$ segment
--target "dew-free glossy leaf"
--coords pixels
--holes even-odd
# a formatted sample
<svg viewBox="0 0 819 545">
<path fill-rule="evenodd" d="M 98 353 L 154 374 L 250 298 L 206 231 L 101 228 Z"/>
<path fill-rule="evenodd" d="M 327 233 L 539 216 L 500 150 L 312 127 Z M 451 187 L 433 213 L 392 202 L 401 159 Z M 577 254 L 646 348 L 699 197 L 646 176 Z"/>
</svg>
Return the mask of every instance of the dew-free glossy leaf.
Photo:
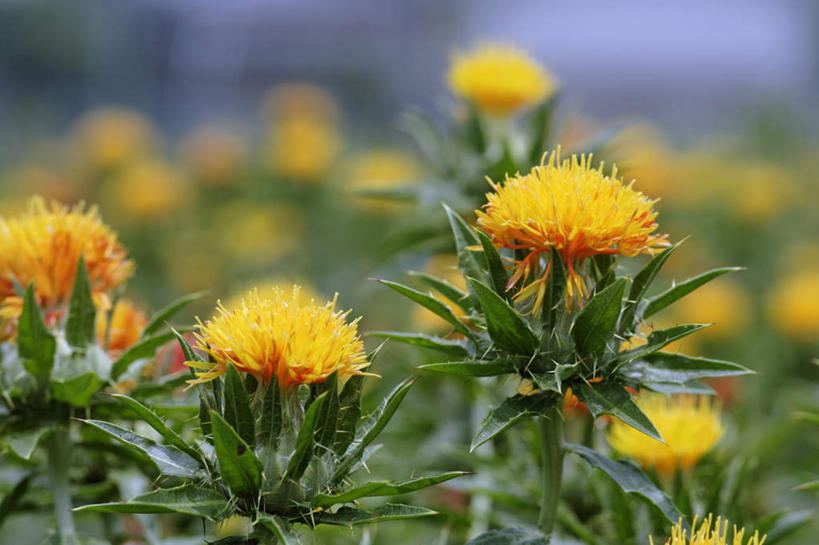
<svg viewBox="0 0 819 545">
<path fill-rule="evenodd" d="M 113 364 L 111 370 L 111 377 L 114 381 L 127 370 L 130 364 L 139 359 L 153 357 L 158 348 L 176 338 L 176 332 L 172 331 L 162 333 L 143 338 L 137 343 L 124 352 Z M 187 332 L 192 330 L 192 328 L 183 328 L 178 331 Z"/>
<path fill-rule="evenodd" d="M 22 311 L 18 323 L 17 346 L 25 369 L 41 382 L 47 380 L 53 367 L 56 348 L 56 340 L 44 323 L 34 292 L 33 282 L 28 287 L 25 293 Z"/>
<path fill-rule="evenodd" d="M 466 327 L 454 314 L 451 308 L 434 297 L 404 285 L 386 280 L 379 280 L 379 282 L 388 287 L 423 306 L 452 325 L 456 331 L 468 337 L 473 337 L 473 332 Z"/>
<path fill-rule="evenodd" d="M 549 542 L 544 534 L 534 531 L 527 530 L 520 528 L 506 528 L 508 529 L 492 530 L 488 531 L 468 541 L 466 545 L 548 545 Z"/>
<path fill-rule="evenodd" d="M 93 504 L 76 507 L 74 511 L 83 511 L 113 513 L 143 513 L 147 514 L 180 513 L 202 517 L 214 521 L 222 514 L 226 512 L 229 506 L 226 498 L 219 492 L 211 488 L 200 487 L 192 484 L 186 484 L 175 488 L 160 489 L 134 497 L 126 502 Z"/>
<path fill-rule="evenodd" d="M 149 425 L 163 437 L 171 445 L 186 453 L 198 461 L 202 462 L 202 454 L 196 449 L 190 446 L 174 431 L 153 411 L 138 401 L 126 395 L 120 394 L 112 394 L 113 397 L 125 404 L 128 408 L 136 413 L 143 421 Z"/>
<path fill-rule="evenodd" d="M 656 352 L 646 355 L 641 358 L 630 362 L 620 368 L 620 373 L 635 381 L 642 382 L 662 382 L 682 384 L 695 379 L 751 374 L 752 371 L 738 364 L 726 361 L 690 356 L 677 353 Z"/>
<path fill-rule="evenodd" d="M 388 504 L 368 511 L 345 506 L 332 513 L 326 511 L 311 515 L 317 523 L 351 527 L 355 525 L 377 522 L 423 517 L 437 514 L 437 512 L 425 508 L 400 504 Z"/>
<path fill-rule="evenodd" d="M 500 347 L 516 354 L 531 355 L 538 349 L 539 342 L 536 336 L 522 316 L 505 300 L 487 285 L 475 278 L 469 277 L 468 282 L 479 300 L 485 316 L 489 335 L 494 342 Z"/>
<path fill-rule="evenodd" d="M 364 376 L 360 375 L 353 375 L 348 379 L 343 388 L 339 400 L 339 410 L 337 431 L 334 440 L 332 449 L 339 456 L 346 452 L 347 449 L 354 439 L 357 426 L 361 416 L 361 394 Z M 369 361 L 373 361 L 373 357 L 369 357 Z"/>
<path fill-rule="evenodd" d="M 141 335 L 142 338 L 148 337 L 160 329 L 181 310 L 189 304 L 203 296 L 205 292 L 198 292 L 183 296 L 171 302 L 157 312 L 150 318 Z"/>
<path fill-rule="evenodd" d="M 627 462 L 617 462 L 594 450 L 581 445 L 567 444 L 566 449 L 582 458 L 593 467 L 600 469 L 616 482 L 625 492 L 637 495 L 656 507 L 665 517 L 669 523 L 674 524 L 681 519 L 682 515 L 673 503 L 667 494 L 655 486 L 651 480 L 637 467 Z M 687 522 L 683 519 L 684 526 L 688 528 Z"/>
<path fill-rule="evenodd" d="M 541 393 L 530 395 L 524 395 L 518 394 L 506 399 L 496 408 L 492 410 L 483 422 L 470 447 L 470 452 L 475 450 L 479 446 L 500 433 L 516 422 L 526 417 L 543 415 L 555 401 L 555 395 L 548 393 Z"/>
<path fill-rule="evenodd" d="M 259 492 L 262 480 L 262 466 L 255 453 L 226 420 L 215 411 L 211 411 L 210 415 L 215 448 L 222 476 L 226 484 L 234 494 L 253 496 Z"/>
<path fill-rule="evenodd" d="M 327 507 L 337 504 L 351 502 L 359 498 L 368 497 L 389 496 L 408 493 L 435 485 L 468 474 L 467 472 L 453 471 L 399 482 L 383 481 L 371 482 L 336 495 L 319 494 L 313 499 L 312 506 L 317 507 Z"/>
<path fill-rule="evenodd" d="M 571 332 L 579 353 L 598 355 L 604 351 L 608 342 L 613 338 L 621 308 L 621 304 L 626 284 L 626 278 L 621 278 L 597 293 L 588 301 L 586 305 L 578 314 L 573 324 Z"/>
<path fill-rule="evenodd" d="M 77 348 L 83 348 L 95 342 L 95 322 L 96 310 L 93 300 L 89 281 L 85 264 L 84 257 L 81 256 L 78 263 L 68 309 L 66 324 L 66 339 L 70 346 Z"/>
<path fill-rule="evenodd" d="M 288 462 L 284 478 L 296 481 L 302 476 L 314 454 L 315 448 L 315 433 L 318 422 L 318 416 L 326 400 L 327 393 L 324 393 L 317 397 L 306 412 L 304 418 L 302 425 L 297 436 L 295 449 Z"/>
<path fill-rule="evenodd" d="M 251 449 L 255 448 L 255 419 L 250 406 L 250 397 L 238 372 L 233 365 L 228 365 L 225 375 L 224 402 L 223 412 L 225 421 L 234 429 L 241 438 Z"/>
<path fill-rule="evenodd" d="M 642 319 L 645 319 L 653 315 L 662 310 L 706 283 L 724 274 L 744 270 L 740 267 L 725 267 L 711 270 L 691 278 L 672 287 L 658 295 L 647 300 L 645 306 L 640 313 Z"/>
<path fill-rule="evenodd" d="M 474 350 L 469 343 L 464 341 L 448 339 L 425 334 L 383 331 L 373 331 L 367 333 L 367 336 L 373 336 L 388 339 L 438 351 L 450 355 L 451 357 L 460 358 L 470 357 L 474 354 Z"/>
<path fill-rule="evenodd" d="M 258 512 L 257 523 L 262 525 L 274 535 L 277 539 L 276 544 L 281 543 L 281 545 L 298 545 L 300 541 L 297 535 L 288 522 L 280 517 L 274 516 L 264 512 Z"/>
<path fill-rule="evenodd" d="M 664 441 L 657 429 L 634 401 L 629 393 L 622 385 L 610 382 L 603 382 L 592 384 L 581 382 L 572 388 L 579 399 L 586 404 L 593 417 L 597 418 L 603 414 L 610 414 L 620 419 L 625 423 L 659 441 Z"/>
<path fill-rule="evenodd" d="M 621 323 L 621 330 L 629 330 L 633 328 L 636 311 L 643 297 L 660 270 L 671 255 L 684 241 L 684 240 L 671 246 L 652 258 L 646 266 L 635 276 L 630 288 L 628 297 L 628 301 L 624 308 Z"/>
<path fill-rule="evenodd" d="M 84 420 L 82 421 L 105 432 L 116 439 L 144 453 L 154 462 L 163 474 L 183 477 L 194 478 L 199 474 L 201 467 L 198 461 L 187 454 L 169 445 L 160 445 L 149 439 L 117 425 L 97 420 Z"/>
</svg>

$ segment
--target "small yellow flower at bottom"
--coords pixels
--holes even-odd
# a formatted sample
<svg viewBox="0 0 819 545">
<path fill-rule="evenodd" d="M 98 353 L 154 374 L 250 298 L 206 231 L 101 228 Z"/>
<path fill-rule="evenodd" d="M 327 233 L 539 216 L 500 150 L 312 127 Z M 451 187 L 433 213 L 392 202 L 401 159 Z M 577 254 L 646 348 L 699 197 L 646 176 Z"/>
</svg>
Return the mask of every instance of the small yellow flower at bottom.
<svg viewBox="0 0 819 545">
<path fill-rule="evenodd" d="M 734 524 L 732 534 L 733 538 L 731 542 L 727 541 L 728 528 L 729 522 L 718 517 L 713 525 L 713 517 L 710 513 L 702 522 L 697 528 L 697 518 L 695 517 L 690 538 L 682 524 L 682 520 L 678 521 L 676 525 L 672 527 L 671 536 L 665 541 L 665 545 L 729 545 L 763 545 L 767 536 L 760 537 L 757 530 L 744 542 L 745 528 L 738 529 Z M 654 545 L 653 538 L 649 536 L 650 545 Z"/>
<path fill-rule="evenodd" d="M 214 317 L 203 324 L 198 320 L 199 332 L 195 334 L 198 347 L 212 357 L 214 362 L 185 362 L 189 366 L 199 370 L 191 384 L 210 381 L 225 373 L 229 364 L 238 370 L 252 375 L 263 384 L 268 384 L 275 373 L 281 388 L 287 388 L 293 385 L 323 382 L 335 371 L 341 381 L 352 375 L 367 374 L 362 370 L 369 365 L 357 328 L 357 320 L 348 323 L 346 319 L 349 313 L 335 310 L 336 300 L 322 304 L 313 300 L 305 301 L 300 296 L 300 286 L 293 286 L 290 291 L 275 288 L 263 296 L 255 288 L 245 296 L 238 307 L 227 308 L 220 304 Z"/>
</svg>

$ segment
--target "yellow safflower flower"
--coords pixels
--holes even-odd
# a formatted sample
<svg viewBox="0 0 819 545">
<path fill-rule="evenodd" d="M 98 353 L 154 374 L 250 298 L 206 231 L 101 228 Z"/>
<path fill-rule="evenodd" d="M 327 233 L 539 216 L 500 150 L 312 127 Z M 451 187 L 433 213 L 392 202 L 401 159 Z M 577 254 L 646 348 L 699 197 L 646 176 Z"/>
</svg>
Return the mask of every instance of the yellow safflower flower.
<svg viewBox="0 0 819 545">
<path fill-rule="evenodd" d="M 335 125 L 308 117 L 290 119 L 277 123 L 271 128 L 268 139 L 269 161 L 273 170 L 286 178 L 312 182 L 322 178 L 339 154 L 341 147 L 341 137 Z"/>
<path fill-rule="evenodd" d="M 183 158 L 189 170 L 195 179 L 205 185 L 216 187 L 234 184 L 239 181 L 239 173 L 246 153 L 244 141 L 236 134 L 228 130 L 215 126 L 204 126 L 197 129 L 187 136 L 183 144 Z"/>
<path fill-rule="evenodd" d="M 727 545 L 728 521 L 718 516 L 714 525 L 713 518 L 710 513 L 697 528 L 697 516 L 693 521 L 691 537 L 687 536 L 687 530 L 683 527 L 682 520 L 678 521 L 676 525 L 672 527 L 671 536 L 665 540 L 665 545 Z M 749 537 L 747 541 L 743 541 L 745 534 L 745 528 L 738 529 L 734 524 L 731 545 L 763 545 L 765 540 L 766 536 L 759 537 L 758 531 Z M 653 537 L 649 536 L 650 545 L 653 545 Z"/>
<path fill-rule="evenodd" d="M 119 354 L 137 343 L 148 321 L 146 314 L 131 300 L 126 298 L 122 298 L 117 300 L 112 311 L 110 330 L 108 334 L 108 351 L 115 354 Z M 107 312 L 99 312 L 95 323 L 97 340 L 101 346 L 105 346 L 106 334 L 108 327 Z"/>
<path fill-rule="evenodd" d="M 223 253 L 230 258 L 246 261 L 266 262 L 272 259 L 278 258 L 298 248 L 304 232 L 306 221 L 302 212 L 294 206 L 283 203 L 270 204 L 265 206 L 251 205 L 244 203 L 234 203 L 220 208 L 213 221 L 215 240 L 221 243 Z"/>
<path fill-rule="evenodd" d="M 642 392 L 637 399 L 637 403 L 662 436 L 666 444 L 661 443 L 617 419 L 613 419 L 607 434 L 608 443 L 618 452 L 636 460 L 645 468 L 655 467 L 660 475 L 671 476 L 676 469 L 687 470 L 694 465 L 717 444 L 723 433 L 723 427 L 720 421 L 719 406 L 708 398 L 703 396 L 667 396 L 646 392 Z"/>
<path fill-rule="evenodd" d="M 677 175 L 674 152 L 666 142 L 662 134 L 654 128 L 649 126 L 634 126 L 626 130 L 615 139 L 614 146 L 616 156 L 623 156 L 617 162 L 625 178 L 638 180 L 634 183 L 638 189 L 648 194 L 666 197 L 680 190 L 676 185 Z"/>
<path fill-rule="evenodd" d="M 498 246 L 529 251 L 528 256 L 516 264 L 515 271 L 508 284 L 510 288 L 521 279 L 525 283 L 530 273 L 539 274 L 540 259 L 554 248 L 565 261 L 569 276 L 566 283 L 566 304 L 570 308 L 575 297 L 582 299 L 587 293 L 585 283 L 578 270 L 586 258 L 599 254 L 632 256 L 643 253 L 651 253 L 668 245 L 665 235 L 652 234 L 659 227 L 655 221 L 657 214 L 652 208 L 654 202 L 619 179 L 615 167 L 610 175 L 604 175 L 602 162 L 598 168 L 591 167 L 591 156 L 574 156 L 561 162 L 558 149 L 526 175 L 517 174 L 500 184 L 489 181 L 494 191 L 486 194 L 487 201 L 482 210 L 476 211 L 478 226 L 487 233 Z M 546 281 L 552 264 L 550 259 L 542 274 L 517 294 L 518 300 L 537 294 L 532 312 L 539 310 L 546 288 Z"/>
<path fill-rule="evenodd" d="M 14 282 L 24 287 L 33 282 L 38 300 L 47 311 L 58 311 L 68 300 L 73 288 L 77 266 L 81 255 L 84 259 L 92 291 L 100 306 L 105 307 L 105 292 L 123 284 L 133 273 L 134 263 L 127 258 L 127 251 L 117 240 L 116 234 L 102 221 L 95 206 L 86 210 L 82 203 L 71 208 L 52 201 L 49 206 L 41 197 L 34 197 L 29 202 L 27 211 L 16 217 L 0 217 L 0 314 L 7 318 L 13 318 L 20 314 L 22 300 L 15 295 Z"/>
<path fill-rule="evenodd" d="M 447 79 L 454 94 L 472 102 L 484 112 L 499 116 L 506 116 L 521 108 L 530 106 L 544 99 L 554 92 L 555 84 L 549 74 L 533 59 L 525 53 L 512 47 L 495 44 L 484 44 L 471 53 L 454 56 Z"/>
<path fill-rule="evenodd" d="M 79 119 L 71 132 L 80 160 L 95 168 L 106 169 L 118 167 L 146 154 L 152 149 L 156 139 L 154 127 L 145 117 L 134 111 L 124 108 L 111 107 L 93 110 Z"/>
<path fill-rule="evenodd" d="M 188 365 L 198 370 L 192 384 L 210 381 L 225 373 L 228 365 L 233 365 L 237 370 L 251 374 L 263 384 L 268 384 L 275 373 L 280 387 L 286 388 L 296 384 L 308 384 L 322 382 L 337 371 L 342 381 L 352 375 L 365 374 L 362 370 L 369 365 L 357 329 L 357 320 L 347 323 L 348 312 L 336 311 L 337 296 L 327 303 L 319 303 L 314 300 L 306 303 L 300 299 L 300 287 L 294 284 L 290 291 L 275 289 L 267 296 L 261 296 L 257 290 L 250 291 L 244 298 L 239 308 L 228 309 L 220 304 L 215 316 L 203 324 L 197 317 L 199 330 L 195 335 L 199 349 L 211 355 L 215 363 L 187 362 Z"/>
<path fill-rule="evenodd" d="M 808 342 L 819 340 L 819 269 L 796 272 L 784 277 L 773 289 L 768 299 L 768 314 L 769 318 L 779 331 L 791 338 Z"/>
<path fill-rule="evenodd" d="M 112 208 L 124 214 L 127 218 L 138 221 L 150 221 L 171 213 L 183 205 L 188 197 L 189 190 L 186 179 L 175 166 L 156 160 L 151 159 L 138 161 L 127 165 L 106 189 L 106 197 Z"/>
<path fill-rule="evenodd" d="M 275 297 L 282 293 L 287 293 L 292 290 L 294 283 L 283 279 L 270 279 L 255 283 L 257 292 L 261 298 L 270 298 Z M 305 305 L 308 304 L 313 300 L 320 300 L 322 297 L 314 288 L 302 282 L 297 282 L 300 288 L 297 296 L 296 303 Z M 222 305 L 227 309 L 232 310 L 241 308 L 243 300 L 247 294 L 255 288 L 242 288 L 229 297 Z"/>
</svg>

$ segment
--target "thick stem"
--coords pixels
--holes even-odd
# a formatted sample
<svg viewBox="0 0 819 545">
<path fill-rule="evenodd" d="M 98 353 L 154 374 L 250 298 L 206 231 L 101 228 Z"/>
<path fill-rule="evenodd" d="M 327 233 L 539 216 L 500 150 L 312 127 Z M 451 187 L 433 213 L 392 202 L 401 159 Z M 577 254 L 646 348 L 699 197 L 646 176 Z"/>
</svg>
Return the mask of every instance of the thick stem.
<svg viewBox="0 0 819 545">
<path fill-rule="evenodd" d="M 48 473 L 53 496 L 54 509 L 59 533 L 64 537 L 75 535 L 75 529 L 72 511 L 71 497 L 69 487 L 69 476 L 71 445 L 67 424 L 59 424 L 52 433 L 48 440 L 47 446 L 48 454 Z"/>
<path fill-rule="evenodd" d="M 538 418 L 538 423 L 542 452 L 542 501 L 538 524 L 542 532 L 550 539 L 555 526 L 560 496 L 564 452 L 563 441 L 562 397 L 559 403 L 555 403 L 548 411 L 546 415 Z"/>
</svg>

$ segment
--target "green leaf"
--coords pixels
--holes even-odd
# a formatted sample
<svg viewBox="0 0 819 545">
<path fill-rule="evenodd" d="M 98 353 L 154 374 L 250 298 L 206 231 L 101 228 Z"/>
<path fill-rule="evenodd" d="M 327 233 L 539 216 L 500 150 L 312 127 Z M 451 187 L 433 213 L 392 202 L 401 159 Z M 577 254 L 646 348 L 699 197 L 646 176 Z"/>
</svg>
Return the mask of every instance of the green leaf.
<svg viewBox="0 0 819 545">
<path fill-rule="evenodd" d="M 692 395 L 714 395 L 715 391 L 711 387 L 699 380 L 692 380 L 683 383 L 667 382 L 662 382 L 658 381 L 652 382 L 644 382 L 639 385 L 642 387 L 651 390 L 655 392 L 667 395 L 685 394 Z"/>
<path fill-rule="evenodd" d="M 665 329 L 652 331 L 648 336 L 646 344 L 633 349 L 620 352 L 614 356 L 613 361 L 618 362 L 631 361 L 655 353 L 671 343 L 694 333 L 709 326 L 706 324 L 682 324 Z"/>
<path fill-rule="evenodd" d="M 548 147 L 551 132 L 553 119 L 559 95 L 555 93 L 546 100 L 540 104 L 530 113 L 529 120 L 529 130 L 528 130 L 530 146 L 528 152 L 528 163 L 533 164 L 538 164 Z"/>
<path fill-rule="evenodd" d="M 436 515 L 437 512 L 425 508 L 400 504 L 388 504 L 369 511 L 343 506 L 334 513 L 326 512 L 321 512 L 309 515 L 318 524 L 327 524 L 351 527 L 355 525 L 393 520 L 416 518 L 425 516 Z"/>
<path fill-rule="evenodd" d="M 614 336 L 621 308 L 621 304 L 626 284 L 626 278 L 621 278 L 595 294 L 578 314 L 571 329 L 571 334 L 575 341 L 578 351 L 582 354 L 590 354 L 599 355 L 604 351 L 608 343 Z"/>
<path fill-rule="evenodd" d="M 581 382 L 572 388 L 578 398 L 585 403 L 595 419 L 604 414 L 609 414 L 618 418 L 628 425 L 659 441 L 664 442 L 659 432 L 635 402 L 630 394 L 622 385 L 608 381 L 592 384 Z"/>
<path fill-rule="evenodd" d="M 539 344 L 538 339 L 527 323 L 511 305 L 489 287 L 479 280 L 469 277 L 468 282 L 481 303 L 486 319 L 488 332 L 493 341 L 502 349 L 519 354 L 530 355 L 537 351 Z"/>
<path fill-rule="evenodd" d="M 90 285 L 85 264 L 84 257 L 81 256 L 77 265 L 75 279 L 70 299 L 66 323 L 66 339 L 70 346 L 77 348 L 82 348 L 95 343 L 95 322 L 96 310 L 94 304 Z"/>
<path fill-rule="evenodd" d="M 232 365 L 228 365 L 225 375 L 224 404 L 223 412 L 225 421 L 231 426 L 251 449 L 255 449 L 255 419 L 250 406 L 250 397 L 236 368 Z"/>
<path fill-rule="evenodd" d="M 276 373 L 273 373 L 271 381 L 267 388 L 263 401 L 263 407 L 260 434 L 260 442 L 263 447 L 270 451 L 274 451 L 278 449 L 279 439 L 282 431 L 283 423 L 283 412 L 281 395 L 278 386 L 278 378 Z"/>
<path fill-rule="evenodd" d="M 624 308 L 621 323 L 621 331 L 631 330 L 635 324 L 635 317 L 638 306 L 648 289 L 660 270 L 671 255 L 685 240 L 681 240 L 651 259 L 647 265 L 635 276 L 630 289 L 627 303 Z"/>
<path fill-rule="evenodd" d="M 436 290 L 442 295 L 465 310 L 476 310 L 477 307 L 474 301 L 470 298 L 468 294 L 462 291 L 445 281 L 425 273 L 416 271 L 408 271 L 409 275 L 419 278 L 424 283 L 428 286 Z"/>
<path fill-rule="evenodd" d="M 112 394 L 112 396 L 123 403 L 162 436 L 171 445 L 186 453 L 198 461 L 203 462 L 202 455 L 198 450 L 190 446 L 174 431 L 153 411 L 138 401 L 126 395 L 120 394 Z"/>
<path fill-rule="evenodd" d="M 357 425 L 361 417 L 361 395 L 364 377 L 361 375 L 354 375 L 349 377 L 342 390 L 339 400 L 339 405 L 338 424 L 333 446 L 333 451 L 339 456 L 346 452 L 347 449 L 354 439 Z M 373 360 L 372 356 L 369 360 Z"/>
<path fill-rule="evenodd" d="M 761 520 L 756 529 L 761 535 L 765 535 L 765 545 L 772 545 L 781 541 L 816 519 L 814 510 L 809 509 L 801 510 L 794 510 L 786 509 L 767 516 Z"/>
<path fill-rule="evenodd" d="M 454 471 L 399 482 L 383 481 L 371 482 L 336 495 L 319 494 L 313 499 L 312 506 L 317 507 L 329 507 L 336 504 L 351 502 L 360 498 L 367 497 L 389 496 L 408 493 L 432 486 L 468 474 L 468 472 Z"/>
<path fill-rule="evenodd" d="M 171 327 L 171 331 L 178 342 L 183 352 L 186 361 L 193 361 L 200 362 L 204 361 L 194 350 L 182 334 L 175 328 Z"/>
<path fill-rule="evenodd" d="M 592 449 L 576 444 L 566 444 L 565 448 L 582 458 L 593 467 L 600 469 L 616 482 L 625 492 L 639 496 L 657 508 L 671 524 L 676 524 L 678 520 L 683 519 L 683 525 L 690 533 L 690 528 L 685 520 L 668 495 L 655 486 L 651 480 L 637 467 L 627 462 L 617 462 Z"/>
<path fill-rule="evenodd" d="M 437 299 L 429 295 L 401 284 L 385 280 L 377 280 L 382 284 L 387 286 L 423 306 L 431 311 L 452 325 L 456 331 L 468 337 L 473 337 L 474 333 L 462 323 L 457 318 L 449 307 Z"/>
<path fill-rule="evenodd" d="M 261 486 L 262 480 L 262 466 L 255 453 L 226 420 L 214 410 L 210 414 L 216 454 L 219 461 L 221 475 L 230 490 L 235 494 L 253 496 L 257 494 Z"/>
<path fill-rule="evenodd" d="M 667 307 L 691 292 L 710 281 L 724 274 L 743 270 L 743 267 L 725 267 L 711 270 L 694 277 L 674 286 L 658 295 L 647 300 L 645 306 L 639 314 L 642 319 L 646 319 Z"/>
<path fill-rule="evenodd" d="M 130 364 L 139 359 L 148 358 L 153 357 L 157 349 L 163 345 L 177 338 L 178 331 L 169 331 L 143 338 L 137 343 L 124 352 L 118 359 L 114 361 L 111 371 L 111 377 L 114 381 L 127 370 Z M 191 331 L 194 328 L 184 328 L 180 331 L 185 332 Z"/>
<path fill-rule="evenodd" d="M 425 334 L 384 331 L 370 331 L 365 335 L 372 336 L 388 339 L 429 349 L 435 350 L 456 358 L 473 357 L 474 351 L 469 343 L 458 340 L 447 339 L 435 336 Z"/>
<path fill-rule="evenodd" d="M 418 366 L 420 370 L 466 377 L 482 377 L 495 376 L 512 373 L 516 372 L 515 366 L 508 360 L 498 359 L 494 360 L 463 361 L 455 362 L 446 362 L 425 364 Z"/>
<path fill-rule="evenodd" d="M 690 356 L 676 353 L 655 352 L 646 355 L 621 367 L 620 372 L 632 380 L 639 382 L 658 382 L 684 384 L 694 379 L 741 375 L 754 373 L 752 371 L 738 364 L 725 361 Z"/>
<path fill-rule="evenodd" d="M 79 372 L 75 370 L 65 370 L 55 374 L 50 383 L 51 394 L 54 399 L 60 401 L 70 404 L 77 407 L 88 407 L 90 401 L 93 396 L 102 386 L 103 382 L 97 374 L 91 371 Z"/>
<path fill-rule="evenodd" d="M 186 484 L 175 488 L 160 489 L 132 498 L 126 502 L 93 504 L 77 507 L 73 510 L 79 512 L 84 511 L 110 513 L 141 513 L 148 514 L 179 513 L 202 517 L 215 522 L 219 520 L 229 507 L 228 501 L 223 494 L 211 488 L 200 487 L 192 484 Z"/>
<path fill-rule="evenodd" d="M 404 380 L 386 397 L 375 411 L 369 415 L 362 426 L 362 433 L 361 437 L 353 441 L 336 467 L 330 479 L 331 486 L 337 486 L 347 475 L 356 462 L 360 460 L 367 446 L 371 444 L 386 426 L 411 387 L 416 382 L 417 378 Z"/>
<path fill-rule="evenodd" d="M 183 296 L 173 301 L 158 311 L 150 318 L 141 335 L 141 338 L 147 338 L 167 324 L 168 321 L 182 309 L 192 302 L 202 297 L 205 292 L 199 292 Z"/>
<path fill-rule="evenodd" d="M 337 372 L 333 372 L 324 383 L 326 398 L 317 417 L 315 437 L 319 457 L 324 452 L 330 449 L 335 438 L 339 416 L 340 404 L 338 389 L 338 377 Z"/>
<path fill-rule="evenodd" d="M 28 490 L 29 486 L 34 474 L 29 473 L 17 482 L 8 493 L 4 496 L 0 502 L 0 529 L 5 521 L 5 520 L 18 505 Z"/>
<path fill-rule="evenodd" d="M 405 131 L 409 133 L 419 147 L 422 153 L 432 164 L 436 166 L 436 170 L 446 170 L 448 162 L 447 145 L 434 121 L 424 112 L 419 109 L 415 109 L 412 111 L 404 114 L 401 124 Z"/>
<path fill-rule="evenodd" d="M 42 438 L 53 430 L 53 426 L 46 426 L 32 425 L 32 426 L 17 430 L 11 431 L 5 431 L 1 442 L 12 451 L 14 455 L 26 461 L 30 460 L 33 453 Z"/>
<path fill-rule="evenodd" d="M 287 521 L 277 516 L 274 516 L 264 512 L 259 512 L 257 518 L 257 523 L 261 524 L 274 535 L 277 541 L 275 543 L 283 545 L 299 545 L 300 541 L 297 534 L 293 530 Z"/>
<path fill-rule="evenodd" d="M 33 282 L 28 287 L 25 293 L 21 315 L 18 324 L 17 342 L 20 355 L 23 359 L 24 368 L 41 382 L 47 381 L 54 366 L 54 359 L 56 348 L 56 342 L 55 338 L 45 325 L 34 292 Z"/>
<path fill-rule="evenodd" d="M 491 411 L 482 424 L 481 428 L 473 439 L 470 448 L 471 452 L 509 427 L 523 418 L 533 416 L 544 415 L 549 408 L 559 399 L 552 393 L 543 392 L 530 395 L 524 395 L 518 394 L 506 399 L 496 408 Z"/>
<path fill-rule="evenodd" d="M 290 458 L 285 472 L 284 479 L 289 480 L 298 481 L 304 473 L 308 466 L 314 454 L 315 448 L 315 432 L 318 421 L 319 414 L 326 400 L 327 393 L 323 393 L 315 399 L 308 409 L 305 414 L 304 420 L 296 438 L 296 446 Z"/>
<path fill-rule="evenodd" d="M 544 534 L 519 528 L 508 528 L 499 530 L 491 530 L 480 535 L 468 541 L 465 545 L 548 545 L 549 542 Z"/>
<path fill-rule="evenodd" d="M 152 440 L 132 432 L 117 425 L 102 421 L 89 419 L 82 421 L 95 427 L 105 432 L 111 436 L 134 448 L 143 452 L 152 460 L 163 474 L 191 478 L 195 478 L 201 474 L 201 467 L 198 461 L 187 454 L 170 445 L 159 445 Z"/>
<path fill-rule="evenodd" d="M 483 249 L 483 253 L 488 265 L 489 274 L 494 291 L 504 299 L 508 299 L 506 285 L 509 279 L 509 275 L 497 250 L 488 235 L 482 231 L 478 230 L 477 234 Z"/>
<path fill-rule="evenodd" d="M 490 281 L 486 272 L 487 266 L 485 258 L 482 253 L 473 252 L 468 248 L 480 245 L 480 241 L 471 227 L 469 227 L 459 215 L 447 205 L 443 204 L 445 210 L 455 239 L 457 251 L 459 267 L 464 277 L 471 277 L 476 278 L 482 281 Z"/>
</svg>

